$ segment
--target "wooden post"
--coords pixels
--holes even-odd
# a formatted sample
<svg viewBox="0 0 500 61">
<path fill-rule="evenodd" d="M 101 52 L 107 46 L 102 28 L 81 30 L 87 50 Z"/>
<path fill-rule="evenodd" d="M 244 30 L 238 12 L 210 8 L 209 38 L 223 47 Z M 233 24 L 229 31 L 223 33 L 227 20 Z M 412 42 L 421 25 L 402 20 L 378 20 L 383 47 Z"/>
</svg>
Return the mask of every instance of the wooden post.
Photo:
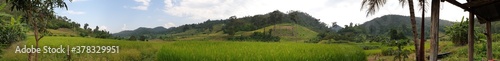
<svg viewBox="0 0 500 61">
<path fill-rule="evenodd" d="M 469 19 L 468 34 L 468 49 L 469 47 L 468 52 L 468 57 L 469 61 L 474 61 L 474 56 L 473 58 L 474 54 L 474 14 L 470 12 L 469 13 Z"/>
<path fill-rule="evenodd" d="M 487 21 L 486 24 L 486 30 L 487 34 L 486 32 L 487 40 L 487 59 L 493 61 L 492 54 L 492 46 L 491 31 L 491 21 Z"/>
<path fill-rule="evenodd" d="M 439 14 L 440 4 L 440 0 L 432 0 L 431 7 L 431 39 L 430 43 L 431 45 L 430 49 L 431 47 L 430 52 L 431 52 L 430 57 L 430 61 L 437 61 L 437 56 L 439 51 L 438 50 L 438 40 L 439 40 L 438 36 L 439 20 Z"/>
</svg>

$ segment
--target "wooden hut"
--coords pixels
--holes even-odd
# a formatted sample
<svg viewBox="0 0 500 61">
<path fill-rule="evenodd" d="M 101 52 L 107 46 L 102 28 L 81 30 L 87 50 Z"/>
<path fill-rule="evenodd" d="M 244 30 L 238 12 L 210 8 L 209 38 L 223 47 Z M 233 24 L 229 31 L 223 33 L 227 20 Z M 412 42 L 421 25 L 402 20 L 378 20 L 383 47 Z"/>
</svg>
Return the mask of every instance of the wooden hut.
<svg viewBox="0 0 500 61">
<path fill-rule="evenodd" d="M 500 0 L 468 0 L 466 1 L 468 2 L 463 4 L 455 0 L 432 0 L 431 3 L 431 24 L 432 22 L 431 29 L 431 53 L 430 60 L 433 61 L 437 61 L 438 46 L 438 42 L 439 38 L 437 36 L 437 25 L 439 25 L 438 19 L 439 20 L 440 3 L 445 1 L 463 9 L 464 10 L 469 12 L 469 26 L 468 37 L 469 45 L 468 43 L 469 48 L 468 51 L 469 61 L 473 61 L 474 49 L 474 42 L 473 36 L 474 38 L 474 31 L 473 33 L 474 27 L 474 19 L 476 16 L 479 20 L 478 21 L 482 24 L 486 23 L 486 33 L 485 33 L 487 37 L 487 60 L 490 61 L 494 61 L 492 55 L 492 51 L 491 28 L 491 22 L 498 21 L 500 21 Z M 422 54 L 424 53 L 420 53 L 418 54 Z"/>
</svg>

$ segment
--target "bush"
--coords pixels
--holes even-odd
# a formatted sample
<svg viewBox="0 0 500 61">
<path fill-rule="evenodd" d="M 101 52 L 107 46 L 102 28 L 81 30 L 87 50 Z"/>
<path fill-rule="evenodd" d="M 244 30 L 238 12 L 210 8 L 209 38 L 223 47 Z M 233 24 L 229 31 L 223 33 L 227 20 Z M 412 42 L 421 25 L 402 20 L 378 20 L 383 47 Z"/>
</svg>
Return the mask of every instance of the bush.
<svg viewBox="0 0 500 61">
<path fill-rule="evenodd" d="M 382 51 L 382 55 L 387 56 L 393 55 L 394 53 L 392 52 L 396 51 L 392 48 L 386 48 L 388 49 L 383 49 Z"/>
<path fill-rule="evenodd" d="M 21 24 L 21 16 L 20 16 L 17 18 L 11 17 L 11 20 L 9 21 L 2 20 L 0 19 L 1 20 L 0 23 L 0 43 L 2 44 L 6 44 L 8 45 L 17 41 L 23 40 L 25 39 L 27 35 L 25 33 L 29 30 L 23 26 L 27 25 L 25 24 Z"/>
<path fill-rule="evenodd" d="M 360 45 L 361 48 L 363 48 L 363 50 L 368 50 L 375 49 L 379 49 L 381 47 L 377 45 Z"/>
<path fill-rule="evenodd" d="M 249 40 L 253 40 L 265 42 L 279 42 L 280 38 L 281 37 L 275 36 L 273 36 L 269 34 L 265 34 L 261 32 L 255 32 L 250 36 L 245 36 L 241 35 L 239 36 L 235 36 L 228 38 L 228 40 L 239 41 Z"/>
<path fill-rule="evenodd" d="M 446 35 L 450 36 L 449 40 L 451 40 L 455 45 L 462 46 L 468 43 L 468 23 L 469 23 L 468 19 L 466 19 L 462 18 L 462 21 L 459 23 L 454 24 L 451 26 L 449 26 L 445 28 L 446 32 L 445 31 Z M 482 34 L 479 30 L 475 30 L 475 35 L 474 39 L 477 41 L 480 41 L 480 38 L 484 38 L 484 34 Z"/>
<path fill-rule="evenodd" d="M 317 43 L 321 41 L 321 38 L 320 37 L 317 37 L 310 39 L 304 42 L 307 43 Z"/>
<path fill-rule="evenodd" d="M 492 37 L 492 41 L 495 42 L 500 41 L 500 34 L 494 34 L 490 37 Z"/>
</svg>

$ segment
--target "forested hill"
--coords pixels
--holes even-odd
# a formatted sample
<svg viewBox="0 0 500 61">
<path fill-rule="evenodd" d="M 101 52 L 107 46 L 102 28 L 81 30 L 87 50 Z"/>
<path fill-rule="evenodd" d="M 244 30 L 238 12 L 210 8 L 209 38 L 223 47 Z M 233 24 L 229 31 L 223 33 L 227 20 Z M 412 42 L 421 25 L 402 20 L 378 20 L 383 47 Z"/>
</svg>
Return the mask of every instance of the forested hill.
<svg viewBox="0 0 500 61">
<path fill-rule="evenodd" d="M 277 24 L 286 23 L 292 23 L 300 25 L 310 29 L 316 32 L 325 32 L 330 30 L 326 24 L 313 17 L 306 13 L 298 11 L 289 11 L 286 13 L 277 10 L 275 11 L 264 14 L 257 15 L 251 16 L 247 16 L 239 18 L 235 16 L 228 17 L 228 19 L 210 20 L 210 19 L 205 21 L 205 22 L 194 24 L 188 24 L 176 27 L 172 27 L 167 29 L 159 29 L 163 32 L 150 32 L 149 29 L 151 28 L 141 28 L 134 30 L 128 30 L 113 34 L 114 36 L 125 37 L 125 38 L 131 36 L 150 36 L 154 38 L 157 36 L 182 33 L 185 34 L 182 32 L 190 31 L 189 34 L 199 34 L 204 33 L 202 34 L 213 33 L 221 32 L 228 33 L 232 33 L 240 31 L 251 31 L 263 28 L 269 26 Z"/>
<path fill-rule="evenodd" d="M 121 36 L 136 35 L 142 35 L 157 34 L 165 34 L 167 31 L 167 29 L 163 27 L 159 26 L 160 27 L 150 28 L 141 27 L 134 30 L 129 30 L 121 31 L 120 33 L 116 33 L 112 35 L 114 36 Z"/>
<path fill-rule="evenodd" d="M 390 30 L 392 29 L 396 29 L 402 31 L 402 33 L 403 33 L 408 36 L 412 35 L 412 31 L 410 18 L 409 16 L 393 15 L 384 15 L 386 16 L 379 17 L 366 22 L 360 25 L 360 26 L 364 27 L 367 32 L 368 33 L 374 35 L 379 35 L 384 34 Z M 447 26 L 450 26 L 454 23 L 446 20 L 440 20 L 439 23 L 439 32 L 444 32 L 444 28 Z M 425 30 L 429 30 L 430 28 L 431 23 L 430 21 L 430 17 L 426 17 L 424 22 L 425 24 Z M 420 32 L 421 22 L 422 17 L 416 17 L 416 21 L 418 32 Z M 425 31 L 425 34 L 429 34 L 430 31 Z"/>
</svg>

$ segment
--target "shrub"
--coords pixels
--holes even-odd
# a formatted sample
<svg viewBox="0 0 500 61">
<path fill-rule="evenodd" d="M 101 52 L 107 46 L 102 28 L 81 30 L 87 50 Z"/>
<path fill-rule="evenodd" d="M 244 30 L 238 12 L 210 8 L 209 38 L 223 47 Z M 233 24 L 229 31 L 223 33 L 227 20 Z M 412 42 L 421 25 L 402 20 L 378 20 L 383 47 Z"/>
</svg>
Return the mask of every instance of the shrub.
<svg viewBox="0 0 500 61">
<path fill-rule="evenodd" d="M 393 48 L 386 48 L 388 49 L 383 49 L 382 51 L 382 55 L 387 56 L 393 55 L 394 53 L 393 54 L 394 50 Z"/>
<path fill-rule="evenodd" d="M 451 26 L 449 26 L 445 28 L 446 32 L 445 31 L 446 35 L 450 36 L 449 40 L 451 40 L 455 45 L 462 46 L 468 43 L 468 23 L 469 23 L 468 19 L 466 19 L 462 18 L 462 21 L 459 23 L 454 24 Z M 475 30 L 475 36 L 474 38 L 476 41 L 480 41 L 480 38 L 484 38 L 484 36 L 479 30 Z"/>
<path fill-rule="evenodd" d="M 363 48 L 363 50 L 368 50 L 375 49 L 379 49 L 381 47 L 377 45 L 360 45 L 361 48 Z"/>
<path fill-rule="evenodd" d="M 281 37 L 275 36 L 273 36 L 269 34 L 265 34 L 261 32 L 255 32 L 250 36 L 245 36 L 241 35 L 239 36 L 235 36 L 228 38 L 228 40 L 239 41 L 249 40 L 253 40 L 265 42 L 279 42 L 280 38 Z"/>
<path fill-rule="evenodd" d="M 9 44 L 13 43 L 17 41 L 23 40 L 25 39 L 27 35 L 25 33 L 29 30 L 23 26 L 26 26 L 26 24 L 23 24 L 19 21 L 21 21 L 21 16 L 20 16 L 17 18 L 11 17 L 11 20 L 9 21 L 7 21 L 0 19 L 1 20 L 0 23 L 0 44 Z"/>
<path fill-rule="evenodd" d="M 317 37 L 310 39 L 304 42 L 307 43 L 317 43 L 321 41 L 321 38 L 320 37 Z"/>
</svg>

